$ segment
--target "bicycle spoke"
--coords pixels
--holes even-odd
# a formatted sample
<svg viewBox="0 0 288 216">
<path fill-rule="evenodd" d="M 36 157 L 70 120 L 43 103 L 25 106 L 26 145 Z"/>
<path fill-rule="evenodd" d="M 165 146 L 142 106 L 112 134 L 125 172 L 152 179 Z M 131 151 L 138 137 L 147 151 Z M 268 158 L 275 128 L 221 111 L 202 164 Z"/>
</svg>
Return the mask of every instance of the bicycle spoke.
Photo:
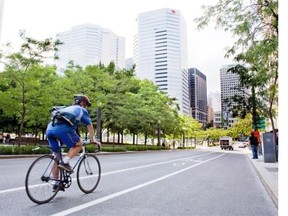
<svg viewBox="0 0 288 216">
<path fill-rule="evenodd" d="M 55 173 L 55 167 L 57 167 L 57 163 L 53 158 L 51 155 L 45 155 L 35 160 L 30 167 L 27 173 L 25 183 L 26 191 L 29 198 L 34 202 L 40 204 L 46 203 L 53 199 L 57 193 L 59 191 L 57 190 L 53 191 L 53 186 L 58 180 L 59 182 L 57 175 L 61 175 L 57 172 L 58 168 Z M 54 165 L 54 176 L 52 173 L 52 169 Z"/>
<path fill-rule="evenodd" d="M 100 180 L 101 174 L 101 169 L 99 161 L 97 157 L 93 155 L 88 154 L 83 157 L 83 158 L 80 162 L 78 167 L 77 174 L 77 182 L 80 189 L 85 193 L 90 193 L 94 191 L 98 185 Z"/>
</svg>

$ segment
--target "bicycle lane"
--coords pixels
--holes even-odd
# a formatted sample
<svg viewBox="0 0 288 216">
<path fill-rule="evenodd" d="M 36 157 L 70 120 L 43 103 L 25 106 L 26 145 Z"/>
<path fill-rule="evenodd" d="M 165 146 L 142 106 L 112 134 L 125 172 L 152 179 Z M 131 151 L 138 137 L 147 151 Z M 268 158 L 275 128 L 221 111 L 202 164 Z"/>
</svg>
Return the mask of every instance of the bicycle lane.
<svg viewBox="0 0 288 216">
<path fill-rule="evenodd" d="M 179 174 L 183 172 L 187 171 L 202 164 L 210 162 L 223 156 L 226 153 L 224 153 L 208 159 L 202 160 L 204 161 L 198 160 L 194 160 L 190 158 L 185 158 L 174 160 L 172 160 L 175 162 L 180 160 L 189 161 L 189 160 L 197 163 L 189 166 L 185 166 L 185 168 L 175 171 L 171 173 L 154 179 L 141 184 L 139 184 L 129 188 L 111 194 L 80 205 L 59 212 L 52 215 L 53 216 L 62 216 L 71 214 L 85 209 L 96 205 L 101 203 L 112 199 L 121 196 L 148 186 L 152 184 L 160 182 L 166 179 Z M 129 170 L 136 169 L 140 169 L 140 166 L 139 168 L 126 169 L 121 171 L 115 171 L 118 172 L 123 172 Z M 166 161 L 168 162 L 156 163 L 158 165 L 164 163 L 171 163 L 172 161 Z M 146 167 L 148 166 L 152 166 L 157 165 L 153 163 L 153 165 L 149 165 L 145 166 Z M 112 174 L 110 173 L 106 173 L 106 175 Z M 173 165 L 177 166 L 177 163 Z"/>
<path fill-rule="evenodd" d="M 83 194 L 78 188 L 76 178 L 73 178 L 73 185 L 64 192 L 59 192 L 55 198 L 47 204 L 42 205 L 38 205 L 32 202 L 27 196 L 24 186 L 13 188 L 0 190 L 0 200 L 1 202 L 0 211 L 4 215 L 44 215 L 50 215 L 54 213 L 60 212 L 64 209 L 71 209 L 72 207 L 85 205 L 92 200 L 97 200 L 102 202 L 107 201 L 120 196 L 158 182 L 161 182 L 161 178 L 165 177 L 164 179 L 170 177 L 170 173 L 174 173 L 172 176 L 177 174 L 177 171 L 184 167 L 188 167 L 192 163 L 194 167 L 204 163 L 203 162 L 208 158 L 213 157 L 214 153 L 201 152 L 200 154 L 192 155 L 187 151 L 186 157 L 183 155 L 177 155 L 181 157 L 170 158 L 166 155 L 158 160 L 151 160 L 154 162 L 147 162 L 148 158 L 152 158 L 149 153 L 149 157 L 139 156 L 143 158 L 141 163 L 133 163 L 134 159 L 140 157 L 133 154 L 135 156 L 131 161 L 131 156 L 129 156 L 130 160 L 125 163 L 120 163 L 115 170 L 109 168 L 107 172 L 103 172 L 107 167 L 105 165 L 103 170 L 102 177 L 106 177 L 100 180 L 100 183 L 95 192 L 87 195 Z M 22 185 L 24 185 L 25 176 L 29 166 L 30 162 L 19 161 L 15 166 L 19 163 L 28 168 L 21 168 L 22 171 L 19 170 L 19 176 L 23 176 L 21 178 Z M 104 164 L 109 163 L 110 157 L 103 156 Z M 124 180 L 128 175 L 136 176 L 138 177 L 130 179 L 128 181 Z M 128 157 L 123 155 L 119 158 L 116 158 L 117 161 Z M 150 175 L 146 178 L 147 171 L 152 172 L 152 176 Z M 18 208 L 10 208 L 11 203 Z M 143 176 L 137 176 L 144 172 Z M 116 178 L 119 182 L 113 182 Z M 7 182 L 12 180 L 6 179 Z M 164 170 L 166 166 L 168 169 Z M 151 182 L 148 185 L 147 182 Z M 102 162 L 101 157 L 100 160 Z"/>
</svg>

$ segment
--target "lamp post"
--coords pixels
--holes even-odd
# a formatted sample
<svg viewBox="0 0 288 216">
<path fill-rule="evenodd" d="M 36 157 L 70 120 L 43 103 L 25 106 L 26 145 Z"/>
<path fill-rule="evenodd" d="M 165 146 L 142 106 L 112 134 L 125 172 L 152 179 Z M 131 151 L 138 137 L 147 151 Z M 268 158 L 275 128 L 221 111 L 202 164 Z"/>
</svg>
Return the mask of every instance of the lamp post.
<svg viewBox="0 0 288 216">
<path fill-rule="evenodd" d="M 157 129 L 158 141 L 157 145 L 160 146 L 161 144 L 160 143 L 161 139 L 160 135 L 161 135 L 160 125 L 161 121 L 159 120 L 158 120 L 157 125 Z"/>
<path fill-rule="evenodd" d="M 96 134 L 96 139 L 97 141 L 101 141 L 101 108 L 98 108 L 96 112 L 97 119 Z"/>
<path fill-rule="evenodd" d="M 185 127 L 181 128 L 183 129 L 183 141 L 182 139 L 183 145 L 183 149 L 185 146 L 185 132 L 186 128 Z"/>
</svg>

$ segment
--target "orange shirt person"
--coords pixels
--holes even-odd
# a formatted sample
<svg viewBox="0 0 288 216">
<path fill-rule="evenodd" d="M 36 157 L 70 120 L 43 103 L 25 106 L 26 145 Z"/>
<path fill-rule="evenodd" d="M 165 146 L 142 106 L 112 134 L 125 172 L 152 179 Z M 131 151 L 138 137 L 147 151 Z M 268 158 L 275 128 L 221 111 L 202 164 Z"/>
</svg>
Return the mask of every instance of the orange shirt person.
<svg viewBox="0 0 288 216">
<path fill-rule="evenodd" d="M 257 127 L 256 129 L 255 127 L 254 132 L 254 136 L 257 137 L 259 145 L 260 143 L 261 145 L 261 140 L 260 133 Z"/>
</svg>

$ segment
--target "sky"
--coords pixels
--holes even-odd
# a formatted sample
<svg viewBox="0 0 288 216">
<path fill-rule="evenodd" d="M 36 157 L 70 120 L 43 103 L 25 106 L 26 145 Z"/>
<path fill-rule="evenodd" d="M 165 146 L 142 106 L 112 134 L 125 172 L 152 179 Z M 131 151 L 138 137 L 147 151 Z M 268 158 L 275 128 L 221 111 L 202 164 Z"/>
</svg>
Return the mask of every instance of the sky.
<svg viewBox="0 0 288 216">
<path fill-rule="evenodd" d="M 187 29 L 188 55 L 188 67 L 195 67 L 207 76 L 207 92 L 214 91 L 220 91 L 220 68 L 224 65 L 233 63 L 232 59 L 223 58 L 226 52 L 225 49 L 233 44 L 233 38 L 230 33 L 222 30 L 215 30 L 215 25 L 211 24 L 205 29 L 200 31 L 196 29 L 196 24 L 193 20 L 197 17 L 202 16 L 201 5 L 211 5 L 217 2 L 217 0 L 203 0 L 199 1 L 193 0 L 120 0 L 106 0 L 102 1 L 98 0 L 4 0 L 4 8 L 2 22 L 2 30 L 1 43 L 11 42 L 14 47 L 20 44 L 19 30 L 26 30 L 26 35 L 35 38 L 39 40 L 47 38 L 55 38 L 57 33 L 69 30 L 74 26 L 86 23 L 92 23 L 111 30 L 117 35 L 125 37 L 126 49 L 125 58 L 131 58 L 133 51 L 133 38 L 137 31 L 137 24 L 136 20 L 139 13 L 164 8 L 179 9 L 186 21 Z"/>
</svg>

